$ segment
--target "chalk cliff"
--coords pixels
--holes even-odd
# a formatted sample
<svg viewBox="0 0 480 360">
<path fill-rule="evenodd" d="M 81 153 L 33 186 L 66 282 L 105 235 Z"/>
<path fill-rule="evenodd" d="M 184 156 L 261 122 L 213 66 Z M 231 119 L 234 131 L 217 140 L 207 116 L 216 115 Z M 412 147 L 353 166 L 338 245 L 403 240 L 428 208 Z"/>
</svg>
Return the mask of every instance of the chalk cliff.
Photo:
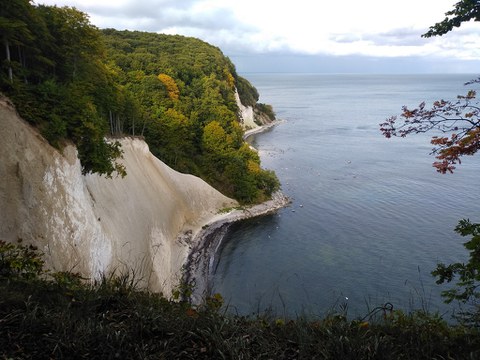
<svg viewBox="0 0 480 360">
<path fill-rule="evenodd" d="M 75 147 L 68 144 L 61 152 L 52 147 L 32 128 L 19 118 L 12 105 L 4 98 L 0 98 L 0 239 L 13 242 L 20 240 L 34 244 L 44 253 L 47 266 L 54 270 L 66 270 L 80 273 L 89 279 L 114 270 L 131 269 L 152 291 L 161 291 L 168 296 L 182 276 L 182 267 L 192 246 L 191 242 L 204 225 L 216 217 L 219 209 L 236 205 L 235 201 L 224 196 L 200 179 L 174 171 L 152 155 L 144 141 L 137 139 L 122 139 L 123 159 L 128 175 L 124 178 L 107 179 L 96 175 L 82 175 Z"/>
<path fill-rule="evenodd" d="M 261 131 L 261 128 L 265 126 L 274 125 L 275 121 L 269 118 L 268 115 L 256 109 L 252 106 L 246 106 L 241 102 L 239 94 L 235 88 L 235 97 L 237 105 L 239 109 L 239 116 L 240 122 L 244 130 L 249 131 L 255 130 L 255 132 Z"/>
<path fill-rule="evenodd" d="M 254 110 L 252 106 L 247 106 L 243 105 L 240 99 L 240 97 L 237 90 L 235 90 L 235 96 L 236 102 L 240 112 L 239 116 L 242 122 L 243 128 L 246 130 L 255 129 L 260 127 L 255 121 L 255 117 Z"/>
</svg>

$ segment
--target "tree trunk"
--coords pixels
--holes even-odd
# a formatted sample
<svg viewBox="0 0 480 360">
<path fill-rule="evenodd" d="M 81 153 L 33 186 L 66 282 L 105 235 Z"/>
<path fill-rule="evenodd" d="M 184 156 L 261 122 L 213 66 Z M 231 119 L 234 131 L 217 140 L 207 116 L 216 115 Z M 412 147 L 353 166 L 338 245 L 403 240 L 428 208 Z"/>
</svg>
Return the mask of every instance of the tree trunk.
<svg viewBox="0 0 480 360">
<path fill-rule="evenodd" d="M 146 118 L 142 116 L 144 121 L 143 122 L 142 130 L 141 133 L 141 137 L 144 137 L 144 132 L 146 125 Z"/>
<path fill-rule="evenodd" d="M 117 135 L 120 136 L 123 132 L 123 124 L 121 118 L 119 114 L 117 114 Z"/>
<path fill-rule="evenodd" d="M 21 65 L 24 70 L 23 71 L 24 83 L 27 84 L 28 84 L 27 74 L 26 69 L 26 59 L 25 50 L 19 45 L 17 45 L 18 58 Z"/>
<path fill-rule="evenodd" d="M 13 82 L 13 71 L 11 65 L 11 59 L 10 48 L 7 36 L 4 33 L 3 37 L 3 41 L 5 46 L 7 63 L 8 63 L 8 73 L 10 82 Z"/>
<path fill-rule="evenodd" d="M 77 71 L 77 56 L 75 56 L 73 60 L 73 71 L 72 78 L 75 79 Z"/>
<path fill-rule="evenodd" d="M 113 118 L 111 110 L 109 110 L 109 116 L 110 128 L 110 132 L 112 136 L 114 133 L 113 122 Z"/>
</svg>

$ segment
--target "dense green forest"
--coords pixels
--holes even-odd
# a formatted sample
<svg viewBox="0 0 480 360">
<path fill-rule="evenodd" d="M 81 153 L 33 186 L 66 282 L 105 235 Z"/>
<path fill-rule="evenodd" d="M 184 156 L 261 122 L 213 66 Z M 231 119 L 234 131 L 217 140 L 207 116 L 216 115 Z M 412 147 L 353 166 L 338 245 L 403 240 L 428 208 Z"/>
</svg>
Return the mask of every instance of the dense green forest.
<svg viewBox="0 0 480 360">
<path fill-rule="evenodd" d="M 108 29 L 101 31 L 89 23 L 88 15 L 70 7 L 36 6 L 29 0 L 11 0 L 0 8 L 1 65 L 0 78 L 1 91 L 13 101 L 22 117 L 38 128 L 50 143 L 58 148 L 72 142 L 77 146 L 84 173 L 97 173 L 109 176 L 116 174 L 125 175 L 127 170 L 117 161 L 121 155 L 121 148 L 115 138 L 121 136 L 143 136 L 156 156 L 177 170 L 199 176 L 224 193 L 244 203 L 261 202 L 280 186 L 274 173 L 261 168 L 258 154 L 244 142 L 235 95 L 237 88 L 242 102 L 274 119 L 272 109 L 268 105 L 258 104 L 258 92 L 247 80 L 238 76 L 232 62 L 217 48 L 195 38 Z"/>
</svg>

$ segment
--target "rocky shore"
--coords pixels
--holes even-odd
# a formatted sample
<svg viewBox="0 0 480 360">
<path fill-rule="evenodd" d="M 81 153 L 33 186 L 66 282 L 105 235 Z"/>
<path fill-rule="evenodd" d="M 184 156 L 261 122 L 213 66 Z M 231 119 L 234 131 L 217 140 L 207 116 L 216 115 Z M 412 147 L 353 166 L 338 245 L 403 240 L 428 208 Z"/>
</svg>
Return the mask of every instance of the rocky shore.
<svg viewBox="0 0 480 360">
<path fill-rule="evenodd" d="M 197 304 L 202 302 L 211 292 L 211 279 L 217 260 L 216 256 L 224 238 L 227 233 L 229 228 L 233 223 L 255 217 L 264 216 L 274 213 L 290 204 L 290 199 L 279 191 L 273 194 L 272 199 L 263 203 L 243 208 L 235 209 L 215 217 L 198 232 L 193 238 L 191 243 L 193 244 L 184 267 L 183 279 L 185 284 L 193 285 L 193 292 L 190 298 L 192 302 Z"/>
<path fill-rule="evenodd" d="M 272 128 L 277 125 L 281 124 L 284 121 L 280 120 L 275 120 L 269 124 L 261 126 L 251 129 L 245 131 L 243 138 L 245 140 L 249 137 L 253 135 L 261 133 L 266 131 Z"/>
</svg>

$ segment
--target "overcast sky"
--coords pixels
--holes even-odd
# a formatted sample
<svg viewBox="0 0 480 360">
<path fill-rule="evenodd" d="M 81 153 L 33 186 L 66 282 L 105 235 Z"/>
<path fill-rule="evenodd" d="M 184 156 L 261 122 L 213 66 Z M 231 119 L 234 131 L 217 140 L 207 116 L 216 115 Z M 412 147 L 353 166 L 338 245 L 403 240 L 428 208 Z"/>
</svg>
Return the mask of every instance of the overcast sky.
<svg viewBox="0 0 480 360">
<path fill-rule="evenodd" d="M 193 36 L 220 47 L 235 63 L 239 72 L 272 71 L 305 72 L 402 72 L 406 73 L 429 72 L 453 72 L 476 73 L 480 71 L 480 22 L 469 23 L 442 37 L 426 39 L 420 37 L 431 25 L 443 19 L 445 12 L 452 9 L 457 0 L 345 0 L 341 1 L 313 0 L 56 0 L 37 0 L 36 3 L 73 6 L 89 14 L 91 22 L 100 28 L 110 28 L 136 30 Z"/>
</svg>

